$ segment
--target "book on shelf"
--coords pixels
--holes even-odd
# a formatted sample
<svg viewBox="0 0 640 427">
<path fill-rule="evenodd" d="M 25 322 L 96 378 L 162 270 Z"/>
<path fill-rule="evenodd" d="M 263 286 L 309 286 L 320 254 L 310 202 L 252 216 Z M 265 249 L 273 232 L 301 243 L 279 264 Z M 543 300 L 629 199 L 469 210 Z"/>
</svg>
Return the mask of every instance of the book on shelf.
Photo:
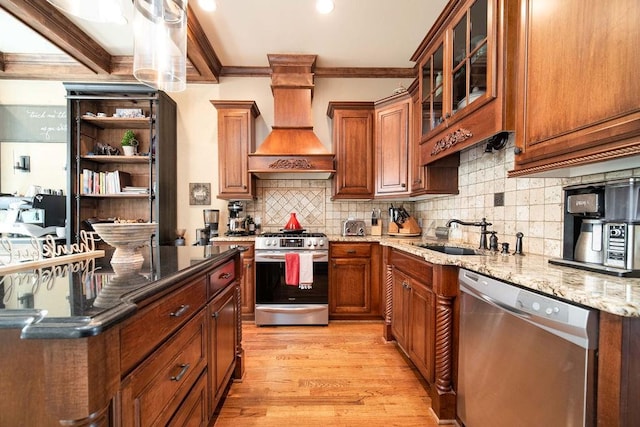
<svg viewBox="0 0 640 427">
<path fill-rule="evenodd" d="M 94 171 L 87 169 L 83 169 L 80 180 L 81 190 L 81 194 L 89 195 L 108 194 L 120 194 L 125 192 L 124 189 L 131 185 L 131 174 L 123 171 Z"/>
<path fill-rule="evenodd" d="M 122 191 L 123 193 L 132 194 L 146 194 L 150 191 L 147 187 L 143 187 L 125 186 Z"/>
</svg>

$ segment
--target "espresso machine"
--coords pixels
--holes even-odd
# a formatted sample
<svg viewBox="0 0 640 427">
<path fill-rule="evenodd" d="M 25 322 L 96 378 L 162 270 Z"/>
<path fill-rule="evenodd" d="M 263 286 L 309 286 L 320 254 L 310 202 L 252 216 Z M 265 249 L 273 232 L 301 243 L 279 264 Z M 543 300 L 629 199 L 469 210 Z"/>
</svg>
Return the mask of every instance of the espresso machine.
<svg viewBox="0 0 640 427">
<path fill-rule="evenodd" d="M 618 268 L 629 272 L 629 276 L 640 276 L 640 178 L 630 178 L 605 183 L 605 202 L 606 206 L 604 232 L 604 265 L 611 268 Z"/>
<path fill-rule="evenodd" d="M 565 203 L 562 259 L 549 259 L 550 264 L 562 265 L 622 277 L 640 277 L 640 179 L 630 179 L 618 181 L 604 182 L 564 187 Z"/>
<path fill-rule="evenodd" d="M 228 217 L 227 230 L 226 235 L 238 235 L 240 236 L 248 234 L 245 228 L 245 218 L 240 215 L 243 210 L 243 203 L 240 201 L 230 201 L 228 204 Z"/>
</svg>

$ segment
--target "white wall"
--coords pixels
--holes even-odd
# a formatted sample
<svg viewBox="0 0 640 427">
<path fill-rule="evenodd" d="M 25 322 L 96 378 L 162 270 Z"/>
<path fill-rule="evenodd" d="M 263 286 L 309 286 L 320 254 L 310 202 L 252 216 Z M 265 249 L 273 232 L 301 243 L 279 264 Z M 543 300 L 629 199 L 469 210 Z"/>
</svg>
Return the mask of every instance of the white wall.
<svg viewBox="0 0 640 427">
<path fill-rule="evenodd" d="M 62 143 L 19 143 L 11 141 L 0 141 L 0 192 L 24 195 L 31 185 L 38 185 L 44 188 L 56 190 L 61 189 L 66 189 L 66 145 Z M 0 105 L 66 105 L 65 92 L 63 85 L 59 82 L 24 81 L 0 80 Z M 27 173 L 14 170 L 13 166 L 18 156 L 30 155 L 31 172 Z"/>
<path fill-rule="evenodd" d="M 217 129 L 217 112 L 209 100 L 252 100 L 256 102 L 261 114 L 256 121 L 256 138 L 258 142 L 262 141 L 270 131 L 273 123 L 273 101 L 270 78 L 255 78 L 236 77 L 221 79 L 220 84 L 190 84 L 184 92 L 169 94 L 178 104 L 178 121 L 177 193 L 178 199 L 177 218 L 178 228 L 186 228 L 187 243 L 194 241 L 196 229 L 203 226 L 202 209 L 207 208 L 219 209 L 222 215 L 221 226 L 226 224 L 227 201 L 216 199 L 218 186 Z M 314 130 L 327 147 L 331 149 L 331 130 L 330 121 L 326 114 L 329 101 L 373 101 L 390 96 L 399 85 L 406 87 L 411 83 L 411 79 L 366 79 L 354 78 L 334 79 L 320 78 L 316 81 L 312 106 L 314 118 Z M 41 104 L 64 105 L 66 92 L 61 82 L 0 80 L 0 104 Z M 212 204 L 189 206 L 188 183 L 211 183 L 212 193 Z"/>
</svg>

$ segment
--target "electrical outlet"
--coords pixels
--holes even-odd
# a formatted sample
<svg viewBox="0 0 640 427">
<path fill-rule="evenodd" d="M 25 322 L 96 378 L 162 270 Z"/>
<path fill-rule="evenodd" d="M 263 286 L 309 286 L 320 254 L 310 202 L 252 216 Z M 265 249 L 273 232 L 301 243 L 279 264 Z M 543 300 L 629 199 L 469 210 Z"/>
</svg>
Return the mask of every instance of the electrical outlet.
<svg viewBox="0 0 640 427">
<path fill-rule="evenodd" d="M 494 207 L 504 206 L 504 192 L 497 192 L 499 193 L 494 193 Z"/>
</svg>

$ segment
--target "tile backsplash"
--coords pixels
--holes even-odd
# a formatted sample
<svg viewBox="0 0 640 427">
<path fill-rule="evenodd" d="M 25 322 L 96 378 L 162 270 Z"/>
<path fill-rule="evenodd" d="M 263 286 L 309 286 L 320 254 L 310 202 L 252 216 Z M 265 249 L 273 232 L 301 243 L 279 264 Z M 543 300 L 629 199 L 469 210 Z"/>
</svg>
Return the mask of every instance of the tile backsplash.
<svg viewBox="0 0 640 427">
<path fill-rule="evenodd" d="M 523 252 L 553 257 L 561 257 L 563 226 L 563 187 L 567 185 L 616 179 L 640 175 L 640 169 L 625 170 L 608 173 L 570 178 L 508 178 L 507 174 L 514 162 L 512 137 L 506 148 L 498 152 L 484 153 L 484 144 L 462 151 L 459 172 L 459 194 L 447 196 L 429 196 L 421 200 L 405 201 L 331 201 L 332 180 L 257 180 L 257 199 L 246 204 L 245 213 L 254 217 L 261 226 L 261 231 L 273 232 L 283 228 L 292 212 L 296 212 L 298 220 L 307 231 L 339 235 L 342 231 L 342 222 L 348 218 L 365 219 L 370 233 L 371 209 L 378 208 L 382 213 L 384 233 L 388 223 L 388 207 L 401 205 L 421 222 L 424 236 L 434 236 L 436 227 L 445 225 L 448 220 L 454 218 L 466 221 L 480 221 L 483 217 L 492 224 L 488 230 L 496 231 L 499 242 L 509 242 L 513 251 L 517 232 L 523 232 Z M 449 241 L 478 245 L 480 238 L 479 227 L 467 226 L 451 227 Z M 503 206 L 495 202 L 501 198 Z"/>
</svg>

